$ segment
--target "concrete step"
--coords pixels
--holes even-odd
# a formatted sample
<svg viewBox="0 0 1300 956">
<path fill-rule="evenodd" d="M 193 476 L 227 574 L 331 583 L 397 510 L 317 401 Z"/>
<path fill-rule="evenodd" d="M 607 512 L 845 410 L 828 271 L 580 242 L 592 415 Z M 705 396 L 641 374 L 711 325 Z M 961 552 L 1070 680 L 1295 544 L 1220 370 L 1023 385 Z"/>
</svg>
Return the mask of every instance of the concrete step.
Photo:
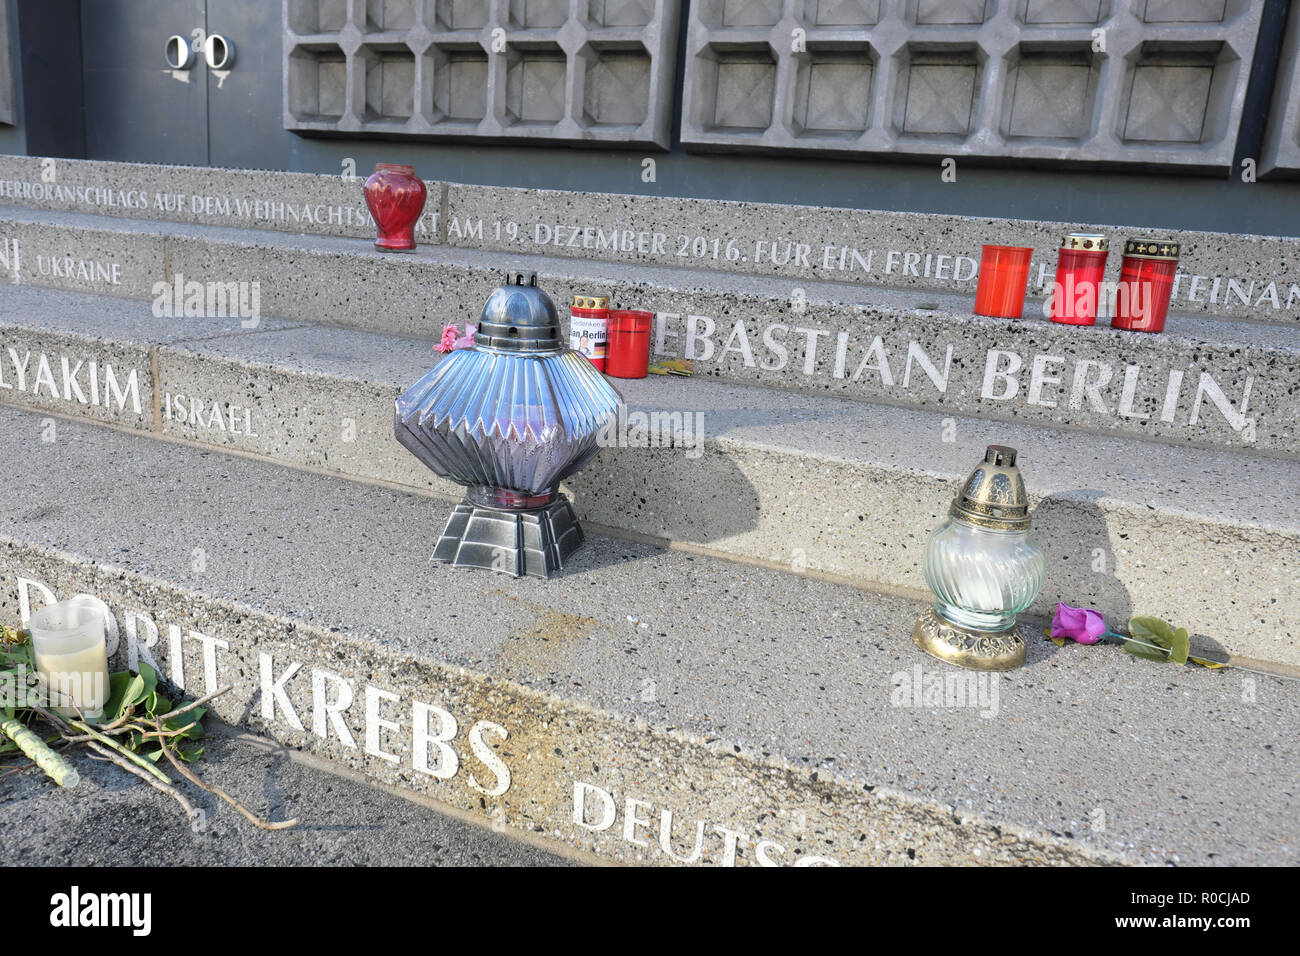
<svg viewBox="0 0 1300 956">
<path fill-rule="evenodd" d="M 447 507 L 430 498 L 63 420 L 44 442 L 40 413 L 0 408 L 0 451 L 11 465 L 0 492 L 0 618 L 13 624 L 49 597 L 94 593 L 113 611 L 117 663 L 150 659 L 191 693 L 230 681 L 236 688 L 215 703 L 222 719 L 461 810 L 614 860 L 735 864 L 1101 862 L 1295 865 L 1300 836 L 1292 795 L 1300 713 L 1295 682 L 1279 677 L 1165 665 L 1134 659 L 1113 647 L 1065 647 L 1032 639 L 1025 669 L 1000 675 L 960 672 L 920 655 L 907 638 L 920 602 L 596 534 L 562 577 L 516 580 L 429 562 Z M 946 678 L 952 695 L 924 694 Z"/>
<path fill-rule="evenodd" d="M 441 812 L 431 800 L 413 801 L 409 792 L 374 787 L 358 774 L 341 774 L 333 765 L 307 754 L 229 727 L 209 717 L 203 757 L 193 768 L 207 784 L 215 784 L 265 818 L 278 821 L 299 818 L 299 827 L 273 832 L 258 829 L 222 800 L 182 781 L 178 786 L 201 814 L 191 824 L 174 801 L 111 763 L 71 756 L 82 778 L 75 792 L 58 788 L 37 769 L 5 780 L 5 826 L 0 829 L 0 861 L 7 866 L 145 867 L 256 866 L 569 866 L 578 861 L 567 850 L 490 831 L 481 822 Z"/>
<path fill-rule="evenodd" d="M 970 295 L 732 273 L 439 246 L 425 246 L 411 254 L 381 254 L 357 239 L 140 220 L 7 207 L 0 208 L 0 273 L 20 284 L 150 299 L 159 313 L 177 314 L 176 283 L 232 284 L 250 312 L 403 335 L 436 336 L 447 322 L 476 322 L 481 304 L 508 268 L 531 268 L 561 306 L 576 292 L 612 295 L 617 304 L 656 311 L 655 355 L 694 358 L 697 375 L 824 395 L 1181 443 L 1241 448 L 1291 456 L 1300 452 L 1300 326 L 1180 316 L 1160 335 L 1060 326 L 1041 319 L 1006 321 L 972 316 Z"/>
<path fill-rule="evenodd" d="M 1033 246 L 1032 287 L 1041 293 L 1053 279 L 1060 237 L 1071 231 L 1101 231 L 1113 238 L 1107 278 L 1117 279 L 1123 239 L 1155 234 L 1181 243 L 1180 276 L 1174 298 L 1176 309 L 1190 314 L 1292 324 L 1300 322 L 1300 276 L 1294 271 L 1300 238 L 1169 230 L 1140 223 L 1121 225 L 1030 221 L 687 198 L 568 192 L 427 181 L 429 199 L 416 233 L 420 242 L 473 250 L 556 256 L 643 266 L 686 267 L 745 276 L 788 280 L 792 286 L 817 279 L 959 294 L 972 300 L 981 243 Z M 0 204 L 165 222 L 275 230 L 314 235 L 372 238 L 375 233 L 360 190 L 369 169 L 344 169 L 339 176 L 70 160 L 0 154 Z M 628 177 L 642 189 L 642 160 L 629 157 Z"/>
<path fill-rule="evenodd" d="M 987 443 L 1018 446 L 1035 513 L 1036 534 L 1048 553 L 1048 579 L 1034 611 L 1048 617 L 1057 600 L 1098 607 L 1117 628 L 1133 614 L 1155 614 L 1187 627 L 1200 654 L 1300 667 L 1300 608 L 1293 584 L 1300 575 L 1300 520 L 1292 503 L 1300 496 L 1300 471 L 1287 459 L 1054 429 L 1027 422 L 995 423 L 939 411 L 850 401 L 704 379 L 653 378 L 616 382 L 629 406 L 627 426 L 567 488 L 583 520 L 735 559 L 923 596 L 922 560 L 926 538 Z M 0 298 L 0 402 L 119 426 L 167 438 L 457 499 L 463 489 L 435 478 L 392 438 L 392 400 L 439 358 L 428 341 L 268 318 L 251 330 L 234 320 L 155 318 L 139 301 L 12 286 Z"/>
</svg>

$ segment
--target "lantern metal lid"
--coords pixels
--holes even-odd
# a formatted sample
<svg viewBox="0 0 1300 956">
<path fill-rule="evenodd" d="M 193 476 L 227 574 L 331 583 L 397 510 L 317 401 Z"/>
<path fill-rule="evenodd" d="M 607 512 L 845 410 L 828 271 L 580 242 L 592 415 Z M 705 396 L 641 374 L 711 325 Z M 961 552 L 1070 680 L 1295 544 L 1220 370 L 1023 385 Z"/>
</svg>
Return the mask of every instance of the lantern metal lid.
<svg viewBox="0 0 1300 956">
<path fill-rule="evenodd" d="M 1022 476 L 1016 464 L 1017 449 L 1001 445 L 989 445 L 986 450 L 984 461 L 971 472 L 951 504 L 949 512 L 952 517 L 980 527 L 1003 531 L 1026 531 L 1031 525 L 1028 500 Z"/>
<path fill-rule="evenodd" d="M 607 420 L 616 414 L 622 398 L 585 357 L 561 344 L 559 315 L 550 297 L 537 286 L 536 274 L 514 273 L 487 298 L 472 347 L 452 351 L 395 401 L 395 437 L 437 475 L 467 486 L 466 500 L 457 505 L 435 547 L 433 559 L 453 565 L 491 569 L 509 574 L 547 577 L 562 568 L 584 539 L 568 497 L 559 491 L 559 483 L 582 468 L 599 450 L 598 437 Z"/>
<path fill-rule="evenodd" d="M 521 273 L 509 274 L 506 284 L 495 290 L 489 297 L 482 311 L 475 335 L 475 347 L 522 353 L 553 351 L 560 348 L 560 321 L 557 309 L 548 295 L 536 285 L 536 273 Z"/>
</svg>

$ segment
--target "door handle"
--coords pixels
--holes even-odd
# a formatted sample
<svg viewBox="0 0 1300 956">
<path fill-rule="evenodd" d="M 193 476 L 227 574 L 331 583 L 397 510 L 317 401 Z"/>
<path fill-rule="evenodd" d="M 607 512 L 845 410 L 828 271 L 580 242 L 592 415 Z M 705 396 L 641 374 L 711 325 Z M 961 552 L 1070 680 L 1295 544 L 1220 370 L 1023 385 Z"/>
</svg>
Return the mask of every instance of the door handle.
<svg viewBox="0 0 1300 956">
<path fill-rule="evenodd" d="M 213 70 L 228 70 L 233 67 L 235 60 L 235 45 L 220 34 L 209 34 L 204 41 L 203 47 L 205 60 L 209 68 Z"/>
<path fill-rule="evenodd" d="M 189 40 L 179 35 L 171 35 L 165 43 L 165 57 L 168 67 L 172 70 L 188 70 L 192 65 L 194 57 Z"/>
</svg>

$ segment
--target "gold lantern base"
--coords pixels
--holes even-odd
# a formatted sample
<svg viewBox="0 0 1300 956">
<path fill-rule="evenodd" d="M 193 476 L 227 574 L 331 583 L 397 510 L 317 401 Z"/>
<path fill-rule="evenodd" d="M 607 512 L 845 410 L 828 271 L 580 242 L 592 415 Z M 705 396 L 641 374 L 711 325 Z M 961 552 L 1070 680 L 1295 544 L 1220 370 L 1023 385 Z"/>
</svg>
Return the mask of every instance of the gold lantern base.
<svg viewBox="0 0 1300 956">
<path fill-rule="evenodd" d="M 932 607 L 918 618 L 912 634 L 913 642 L 931 656 L 955 665 L 970 669 L 1003 671 L 1018 668 L 1025 663 L 1027 646 L 1019 625 L 1000 631 L 985 631 L 961 627 L 942 618 Z"/>
</svg>

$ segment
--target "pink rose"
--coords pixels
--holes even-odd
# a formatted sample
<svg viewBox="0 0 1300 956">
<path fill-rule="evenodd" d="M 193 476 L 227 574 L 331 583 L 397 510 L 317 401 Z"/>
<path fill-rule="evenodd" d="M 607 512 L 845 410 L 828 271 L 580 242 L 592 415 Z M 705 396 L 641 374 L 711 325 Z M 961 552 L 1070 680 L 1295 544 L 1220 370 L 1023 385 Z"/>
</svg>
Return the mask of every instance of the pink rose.
<svg viewBox="0 0 1300 956">
<path fill-rule="evenodd" d="M 1082 644 L 1094 644 L 1099 642 L 1106 633 L 1105 621 L 1100 613 L 1091 609 L 1073 607 L 1059 602 L 1051 624 L 1050 636 L 1055 639 L 1067 638 Z"/>
<path fill-rule="evenodd" d="M 457 333 L 456 325 L 448 325 L 443 329 L 441 340 L 433 349 L 443 353 L 448 353 L 456 347 Z"/>
<path fill-rule="evenodd" d="M 465 335 L 456 337 L 453 344 L 453 349 L 465 349 L 474 347 L 474 338 L 477 327 L 475 324 L 465 323 Z"/>
</svg>

